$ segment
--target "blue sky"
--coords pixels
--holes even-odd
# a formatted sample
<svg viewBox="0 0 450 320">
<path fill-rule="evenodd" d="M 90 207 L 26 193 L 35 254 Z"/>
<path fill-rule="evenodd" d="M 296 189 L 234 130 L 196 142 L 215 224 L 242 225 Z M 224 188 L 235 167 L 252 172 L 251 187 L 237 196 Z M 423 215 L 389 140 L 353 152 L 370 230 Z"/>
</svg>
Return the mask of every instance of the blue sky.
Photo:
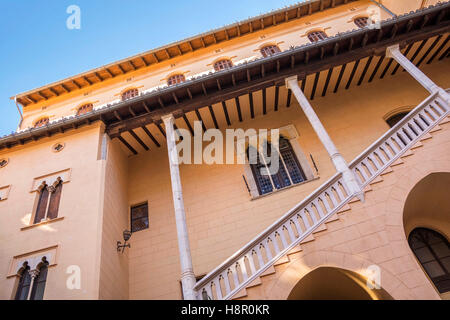
<svg viewBox="0 0 450 320">
<path fill-rule="evenodd" d="M 147 50 L 253 16 L 299 2 L 290 0 L 230 0 L 226 1 L 190 0 L 157 1 L 151 0 L 68 0 L 27 0 L 0 0 L 0 67 L 0 137 L 15 130 L 19 121 L 19 115 L 11 96 L 88 70 Z M 66 21 L 69 16 L 65 11 L 69 5 L 78 5 L 81 10 L 81 30 L 70 30 L 66 28 Z"/>
</svg>

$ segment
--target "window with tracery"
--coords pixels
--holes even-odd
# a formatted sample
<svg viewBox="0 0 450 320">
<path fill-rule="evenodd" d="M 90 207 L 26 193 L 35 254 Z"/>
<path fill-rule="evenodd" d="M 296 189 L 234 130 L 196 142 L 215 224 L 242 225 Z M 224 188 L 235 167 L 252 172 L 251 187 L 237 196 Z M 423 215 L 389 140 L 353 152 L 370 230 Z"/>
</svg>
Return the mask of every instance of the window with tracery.
<svg viewBox="0 0 450 320">
<path fill-rule="evenodd" d="M 273 56 L 271 55 L 275 54 L 281 52 L 281 51 L 278 46 L 274 45 L 269 45 L 264 47 L 260 50 L 263 57 Z"/>
<path fill-rule="evenodd" d="M 368 17 L 361 17 L 354 19 L 354 23 L 360 28 L 363 28 L 367 26 L 368 24 Z"/>
</svg>

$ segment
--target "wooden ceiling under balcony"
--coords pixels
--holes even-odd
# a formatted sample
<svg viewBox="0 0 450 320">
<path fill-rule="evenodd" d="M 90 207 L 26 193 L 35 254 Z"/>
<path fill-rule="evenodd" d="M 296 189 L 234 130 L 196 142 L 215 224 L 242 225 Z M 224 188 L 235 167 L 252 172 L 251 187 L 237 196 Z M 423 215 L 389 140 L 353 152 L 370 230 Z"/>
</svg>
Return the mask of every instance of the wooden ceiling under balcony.
<svg viewBox="0 0 450 320">
<path fill-rule="evenodd" d="M 0 150 L 33 141 L 100 120 L 104 122 L 110 137 L 119 139 L 130 155 L 162 146 L 165 140 L 165 130 L 160 116 L 174 112 L 177 127 L 192 130 L 193 121 L 202 120 L 205 128 L 224 128 L 249 119 L 272 112 L 277 112 L 290 107 L 293 98 L 290 92 L 284 86 L 284 78 L 297 74 L 307 98 L 313 100 L 318 97 L 333 94 L 403 71 L 394 60 L 384 57 L 386 47 L 399 43 L 405 55 L 419 67 L 449 57 L 450 6 L 448 2 L 382 22 L 380 30 L 365 28 L 348 32 L 314 43 L 295 48 L 264 58 L 195 79 L 157 91 L 143 94 L 135 98 L 105 107 L 80 116 L 64 119 L 41 128 L 32 129 L 4 137 L 0 139 Z"/>
</svg>

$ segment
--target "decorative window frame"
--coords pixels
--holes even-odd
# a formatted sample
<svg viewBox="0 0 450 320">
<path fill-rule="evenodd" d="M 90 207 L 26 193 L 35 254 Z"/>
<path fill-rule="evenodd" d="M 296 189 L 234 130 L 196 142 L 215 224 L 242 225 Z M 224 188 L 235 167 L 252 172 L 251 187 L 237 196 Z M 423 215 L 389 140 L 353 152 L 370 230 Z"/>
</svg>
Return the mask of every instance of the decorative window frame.
<svg viewBox="0 0 450 320">
<path fill-rule="evenodd" d="M 63 142 L 55 142 L 57 143 L 53 144 L 51 148 L 52 152 L 57 153 L 61 152 L 65 147 L 66 144 Z M 59 145 L 60 145 L 62 146 L 63 147 L 58 150 L 55 148 Z"/>
<path fill-rule="evenodd" d="M 48 268 L 55 267 L 57 264 L 59 252 L 58 244 L 52 246 L 37 250 L 18 255 L 13 257 L 10 264 L 6 278 L 20 277 L 20 272 L 22 268 L 24 263 L 27 262 L 29 267 L 30 267 L 30 271 L 36 270 L 39 268 L 43 258 L 45 257 L 48 262 Z"/>
<path fill-rule="evenodd" d="M 299 136 L 298 132 L 293 124 L 290 124 L 285 126 L 278 128 L 280 135 L 284 137 L 288 140 L 301 167 L 305 175 L 306 180 L 300 183 L 295 184 L 281 189 L 277 189 L 265 194 L 260 195 L 258 189 L 252 170 L 246 155 L 246 151 L 250 143 L 250 139 L 243 141 L 239 139 L 235 145 L 236 153 L 244 151 L 244 154 L 237 154 L 245 160 L 244 169 L 244 176 L 248 184 L 250 190 L 251 200 L 253 200 L 270 195 L 277 192 L 309 182 L 318 179 L 319 177 L 312 169 L 310 162 L 303 152 L 298 140 Z M 246 147 L 238 149 L 237 146 L 242 144 Z"/>
<path fill-rule="evenodd" d="M 306 37 L 308 40 L 309 42 L 308 36 L 310 33 L 315 32 L 322 32 L 326 34 L 327 38 L 332 37 L 326 32 L 332 28 L 330 27 L 323 27 L 325 28 L 319 27 L 314 27 L 309 29 L 301 35 L 299 36 L 303 38 Z"/>
<path fill-rule="evenodd" d="M 9 193 L 10 193 L 11 185 L 8 185 L 0 187 L 0 202 L 8 199 Z"/>
</svg>

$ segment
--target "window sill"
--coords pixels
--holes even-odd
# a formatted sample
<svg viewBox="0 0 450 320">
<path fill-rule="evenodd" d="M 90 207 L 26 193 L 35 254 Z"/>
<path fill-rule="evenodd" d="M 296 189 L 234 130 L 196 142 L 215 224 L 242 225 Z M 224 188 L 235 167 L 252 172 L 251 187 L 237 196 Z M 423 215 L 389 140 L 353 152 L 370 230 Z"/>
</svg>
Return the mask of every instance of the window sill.
<svg viewBox="0 0 450 320">
<path fill-rule="evenodd" d="M 63 217 L 57 217 L 57 218 L 49 220 L 42 221 L 38 223 L 23 227 L 20 230 L 22 231 L 37 227 L 51 223 L 63 220 L 65 218 Z"/>
<path fill-rule="evenodd" d="M 317 176 L 313 178 L 309 180 L 308 180 L 295 184 L 279 189 L 277 189 L 274 191 L 261 195 L 255 196 L 253 197 L 252 195 L 251 201 L 260 199 L 286 190 L 299 186 L 303 185 L 316 180 L 321 179 L 319 178 L 321 177 Z"/>
</svg>

